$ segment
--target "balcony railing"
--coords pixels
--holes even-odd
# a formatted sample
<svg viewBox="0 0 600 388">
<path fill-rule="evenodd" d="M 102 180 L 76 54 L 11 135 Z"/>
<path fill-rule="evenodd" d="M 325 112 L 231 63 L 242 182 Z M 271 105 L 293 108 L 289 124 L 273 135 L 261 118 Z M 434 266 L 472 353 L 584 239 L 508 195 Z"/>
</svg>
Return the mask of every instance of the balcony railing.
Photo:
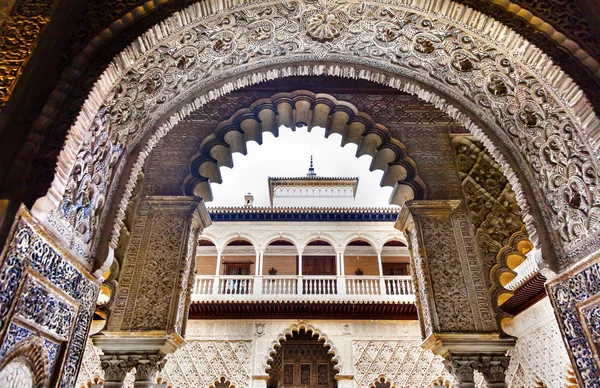
<svg viewBox="0 0 600 388">
<path fill-rule="evenodd" d="M 414 303 L 415 297 L 410 276 L 276 276 L 207 276 L 197 275 L 193 291 L 193 300 L 197 302 L 226 301 L 272 301 L 276 300 L 295 301 L 358 301 Z"/>
</svg>

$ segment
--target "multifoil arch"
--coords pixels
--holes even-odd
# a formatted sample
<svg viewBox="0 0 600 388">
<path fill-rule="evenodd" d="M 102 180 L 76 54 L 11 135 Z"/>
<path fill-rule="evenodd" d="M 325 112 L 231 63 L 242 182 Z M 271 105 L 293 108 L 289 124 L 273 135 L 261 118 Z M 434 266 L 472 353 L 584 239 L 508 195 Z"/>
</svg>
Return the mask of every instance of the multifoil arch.
<svg viewBox="0 0 600 388">
<path fill-rule="evenodd" d="M 341 358 L 338 351 L 325 333 L 321 330 L 306 322 L 301 321 L 291 325 L 283 331 L 277 335 L 276 339 L 270 343 L 266 353 L 267 355 L 263 364 L 263 370 L 266 375 L 271 367 L 269 363 L 273 361 L 273 356 L 286 340 L 286 336 L 294 337 L 294 333 L 298 333 L 302 330 L 308 333 L 313 333 L 313 335 L 317 335 L 319 342 L 323 341 L 322 346 L 329 348 L 328 353 L 332 355 L 331 362 L 334 364 L 333 367 L 339 374 L 344 374 L 342 372 L 344 367 L 341 362 Z"/>
<path fill-rule="evenodd" d="M 556 252 L 563 265 L 596 249 L 592 236 L 598 230 L 597 159 L 593 156 L 599 145 L 598 120 L 581 91 L 557 66 L 540 58 L 541 52 L 517 34 L 490 19 L 483 23 L 463 14 L 457 16 L 448 14 L 452 2 L 400 3 L 321 4 L 296 1 L 288 7 L 276 2 L 240 7 L 234 11 L 220 11 L 215 15 L 199 6 L 192 6 L 152 29 L 121 55 L 100 79 L 74 126 L 59 159 L 57 173 L 47 196 L 37 201 L 33 210 L 35 215 L 59 231 L 73 249 L 91 266 L 90 252 L 98 239 L 96 232 L 106 215 L 106 204 L 112 201 L 111 188 L 118 182 L 128 156 L 144 138 L 145 144 L 135 152 L 144 159 L 153 146 L 153 136 L 167 131 L 177 122 L 204 103 L 232 90 L 265 80 L 291 75 L 326 74 L 371 80 L 414 94 L 442 109 L 481 139 L 509 178 L 518 196 L 532 242 L 538 246 L 538 232 L 553 245 L 545 254 L 550 257 Z M 325 13 L 333 15 L 334 24 L 325 32 L 311 29 L 311 18 Z M 301 28 L 289 30 L 285 41 L 279 41 L 274 27 L 276 23 L 294 23 Z M 525 198 L 528 189 L 540 205 L 531 209 Z M 216 67 L 221 70 L 217 76 L 210 71 Z M 246 37 L 246 41 L 234 40 L 233 36 Z M 258 41 L 240 48 L 249 39 Z M 384 9 L 386 20 L 377 19 Z M 147 134 L 151 127 L 157 128 L 153 135 Z M 374 24 L 365 22 L 371 19 L 380 21 Z M 212 62 L 206 67 L 206 54 Z M 536 229 L 536 222 L 546 227 Z"/>
<path fill-rule="evenodd" d="M 392 136 L 386 127 L 374 121 L 368 114 L 361 112 L 351 103 L 340 101 L 328 94 L 315 94 L 308 91 L 301 90 L 290 93 L 278 93 L 267 99 L 258 100 L 248 108 L 241 109 L 225 120 L 218 124 L 213 133 L 204 139 L 197 154 L 193 156 L 189 163 L 190 172 L 184 181 L 183 190 L 186 195 L 195 195 L 207 201 L 213 200 L 210 183 L 222 183 L 220 167 L 233 167 L 232 153 L 237 152 L 246 154 L 246 142 L 254 141 L 261 145 L 263 133 L 268 132 L 277 136 L 281 125 L 294 129 L 298 127 L 307 126 L 309 130 L 315 127 L 325 128 L 325 137 L 335 133 L 342 136 L 342 145 L 353 143 L 358 145 L 356 157 L 367 155 L 373 157 L 370 170 L 383 170 L 382 186 L 394 187 L 394 191 L 390 199 L 392 204 L 401 205 L 407 200 L 425 198 L 427 191 L 425 184 L 418 176 L 416 164 L 407 154 L 406 147 Z"/>
</svg>

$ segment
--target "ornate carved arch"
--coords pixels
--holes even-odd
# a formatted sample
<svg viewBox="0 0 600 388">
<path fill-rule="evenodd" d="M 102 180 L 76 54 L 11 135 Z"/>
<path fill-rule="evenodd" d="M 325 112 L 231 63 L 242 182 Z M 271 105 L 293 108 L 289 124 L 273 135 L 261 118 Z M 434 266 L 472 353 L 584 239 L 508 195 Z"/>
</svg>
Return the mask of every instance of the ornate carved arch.
<svg viewBox="0 0 600 388">
<path fill-rule="evenodd" d="M 521 230 L 513 234 L 510 238 L 507 245 L 501 248 L 497 255 L 497 263 L 492 268 L 490 273 L 491 285 L 491 293 L 493 300 L 496 305 L 500 306 L 510 298 L 514 293 L 504 287 L 517 276 L 514 269 L 526 260 L 526 254 L 534 248 L 529 240 L 527 234 L 523 228 Z"/>
<path fill-rule="evenodd" d="M 383 374 L 382 374 L 373 380 L 373 381 L 369 386 L 369 388 L 377 388 L 377 384 L 389 384 L 389 388 L 396 388 L 396 386 L 388 377 Z"/>
<path fill-rule="evenodd" d="M 271 367 L 270 367 L 269 363 L 273 361 L 273 355 L 277 352 L 277 348 L 281 347 L 282 341 L 286 341 L 286 336 L 293 337 L 294 333 L 299 333 L 302 329 L 306 332 L 312 332 L 313 334 L 318 336 L 318 341 L 324 341 L 323 346 L 329 348 L 328 353 L 332 355 L 332 359 L 333 367 L 338 373 L 342 374 L 343 367 L 338 352 L 325 333 L 306 322 L 301 321 L 290 326 L 278 335 L 276 339 L 270 343 L 267 353 L 267 356 L 263 364 L 263 370 L 265 375 Z"/>
<path fill-rule="evenodd" d="M 230 379 L 225 376 L 226 375 L 220 375 L 222 376 L 218 376 L 210 386 L 209 388 L 213 388 L 220 387 L 224 385 L 226 385 L 230 388 L 235 388 L 235 384 L 231 383 Z"/>
<path fill-rule="evenodd" d="M 395 187 L 390 202 L 399 206 L 409 199 L 424 199 L 426 195 L 426 186 L 418 176 L 415 162 L 407 156 L 406 146 L 394 139 L 387 128 L 375 122 L 368 114 L 361 112 L 351 103 L 340 101 L 328 94 L 316 94 L 302 90 L 290 93 L 277 93 L 270 98 L 256 101 L 248 108 L 239 110 L 228 119 L 218 124 L 213 134 L 207 136 L 200 146 L 198 153 L 190 160 L 190 173 L 184 183 L 183 190 L 186 195 L 195 195 L 208 201 L 212 200 L 211 183 L 222 183 L 219 167 L 233 167 L 232 153 L 239 152 L 246 155 L 246 143 L 251 140 L 261 144 L 263 132 L 269 132 L 277 136 L 281 125 L 293 128 L 307 126 L 309 130 L 315 127 L 326 128 L 325 136 L 336 133 L 342 136 L 342 146 L 351 143 L 358 145 L 357 156 L 369 155 L 373 158 L 370 169 L 384 171 L 381 186 Z"/>
<path fill-rule="evenodd" d="M 448 380 L 443 377 L 438 377 L 438 378 L 432 381 L 428 387 L 429 388 L 453 388 L 454 386 L 451 381 Z"/>
<path fill-rule="evenodd" d="M 551 258 L 556 251 L 563 265 L 597 248 L 591 237 L 598 228 L 596 199 L 597 161 L 593 154 L 600 144 L 597 118 L 577 87 L 560 69 L 549 62 L 539 60 L 541 52 L 517 34 L 485 17 L 473 18 L 462 12 L 452 13 L 454 2 L 438 9 L 436 23 L 429 22 L 429 8 L 420 3 L 386 5 L 388 19 L 378 21 L 381 29 L 368 30 L 375 24 L 361 22 L 367 19 L 377 20 L 379 4 L 333 4 L 331 10 L 340 26 L 339 35 L 320 36 L 310 29 L 310 24 L 298 22 L 324 11 L 318 3 L 310 4 L 299 1 L 290 8 L 271 6 L 273 12 L 259 16 L 257 6 L 247 5 L 248 23 L 234 23 L 235 14 L 223 11 L 216 17 L 199 7 L 190 7 L 150 32 L 115 62 L 98 83 L 74 127 L 59 160 L 57 175 L 47 196 L 35 203 L 34 213 L 42 220 L 52 213 L 49 223 L 62 231 L 69 244 L 87 258 L 104 215 L 104 205 L 112 200 L 110 186 L 116 187 L 125 164 L 124 155 L 132 151 L 141 139 L 147 139 L 137 153 L 138 163 L 130 168 L 136 176 L 146 156 L 160 138 L 178 121 L 192 110 L 224 93 L 264 80 L 293 75 L 326 74 L 371 80 L 417 95 L 443 109 L 481 139 L 512 182 L 523 210 L 532 241 L 538 246 L 538 232 L 554 246 L 544 254 Z M 297 23 L 299 28 L 290 30 L 285 42 L 278 41 L 273 33 L 253 34 L 261 23 Z M 240 51 L 240 39 L 231 44 L 231 34 L 254 39 L 252 56 Z M 530 211 L 525 190 L 531 190 L 542 214 Z M 358 31 L 366 37 L 359 46 L 347 44 Z M 195 59 L 204 50 L 212 62 L 210 66 Z M 401 29 L 393 21 L 411 14 Z M 555 225 L 567 226 L 563 234 L 553 233 Z M 78 199 L 91 193 L 93 197 L 82 206 Z M 207 32 L 208 25 L 213 33 L 197 35 L 195 27 Z M 536 230 L 534 218 L 547 227 Z M 146 132 L 159 123 L 153 136 Z M 217 76 L 209 70 L 216 67 L 221 70 Z M 583 202 L 572 201 L 573 197 L 585 198 Z M 406 54 L 393 56 L 395 49 Z M 158 52 L 158 47 L 173 49 Z M 98 157 L 94 149 L 103 149 Z M 176 112 L 167 119 L 166 112 Z M 486 51 L 485 58 L 476 54 Z M 521 179 L 530 183 L 520 186 Z M 219 23 L 225 19 L 233 23 Z M 285 56 L 272 56 L 284 52 Z"/>
<path fill-rule="evenodd" d="M 34 386 L 45 387 L 49 385 L 50 371 L 47 354 L 43 344 L 39 337 L 29 337 L 19 342 L 11 349 L 0 363 L 0 370 L 2 370 L 13 361 L 20 360 L 24 362 L 30 369 L 34 378 Z"/>
</svg>

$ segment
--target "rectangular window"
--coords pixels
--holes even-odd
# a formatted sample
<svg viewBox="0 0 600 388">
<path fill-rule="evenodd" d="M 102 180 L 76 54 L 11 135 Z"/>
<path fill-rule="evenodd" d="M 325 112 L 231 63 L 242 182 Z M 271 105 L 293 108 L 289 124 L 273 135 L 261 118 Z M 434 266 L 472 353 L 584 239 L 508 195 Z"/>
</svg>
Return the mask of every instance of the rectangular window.
<svg viewBox="0 0 600 388">
<path fill-rule="evenodd" d="M 311 366 L 310 364 L 301 364 L 301 384 L 310 384 Z"/>
<path fill-rule="evenodd" d="M 294 365 L 290 363 L 286 363 L 285 365 L 284 363 L 283 378 L 284 384 L 290 384 L 290 385 L 294 384 Z"/>
<path fill-rule="evenodd" d="M 318 364 L 318 373 L 317 384 L 320 385 L 328 385 L 329 383 L 329 377 L 328 373 L 329 367 L 327 364 Z"/>
<path fill-rule="evenodd" d="M 407 276 L 410 272 L 408 263 L 382 263 L 382 270 L 384 276 Z"/>
</svg>

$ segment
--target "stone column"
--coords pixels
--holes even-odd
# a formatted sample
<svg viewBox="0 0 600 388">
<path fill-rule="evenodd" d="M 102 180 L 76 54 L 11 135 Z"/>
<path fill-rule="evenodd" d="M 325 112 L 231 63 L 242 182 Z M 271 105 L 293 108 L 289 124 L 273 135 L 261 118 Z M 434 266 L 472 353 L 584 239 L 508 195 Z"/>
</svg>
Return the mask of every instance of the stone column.
<svg viewBox="0 0 600 388">
<path fill-rule="evenodd" d="M 473 370 L 477 369 L 483 374 L 489 387 L 505 387 L 503 365 L 508 363 L 507 351 L 514 346 L 515 339 L 502 334 L 491 304 L 491 297 L 485 281 L 483 270 L 473 234 L 473 229 L 463 202 L 456 200 L 407 201 L 400 213 L 396 227 L 404 232 L 409 242 L 413 272 L 413 283 L 417 300 L 417 308 L 424 341 L 422 347 L 446 358 L 446 366 L 456 379 L 458 388 L 473 387 Z"/>
<path fill-rule="evenodd" d="M 256 251 L 255 256 L 255 276 L 263 275 L 262 274 L 262 267 L 260 261 L 260 255 L 259 251 Z"/>
<path fill-rule="evenodd" d="M 184 344 L 183 337 L 189 303 L 189 283 L 193 280 L 192 273 L 198 234 L 202 229 L 210 224 L 210 218 L 201 200 L 193 197 L 173 197 L 157 196 L 143 198 L 137 210 L 129 246 L 126 252 L 115 297 L 115 303 L 107 324 L 106 330 L 92 337 L 94 344 L 102 350 L 106 368 L 113 368 L 115 362 L 122 370 L 127 366 L 136 368 L 136 387 L 154 387 L 156 373 L 162 366 L 165 355 L 173 352 Z M 120 373 L 111 384 L 114 388 L 118 386 Z M 119 361 L 127 360 L 128 365 Z"/>
<path fill-rule="evenodd" d="M 134 367 L 134 363 L 131 362 L 127 356 L 104 355 L 100 356 L 101 366 L 105 374 L 104 379 L 104 388 L 120 388 L 124 385 L 124 380 L 128 372 Z"/>
<path fill-rule="evenodd" d="M 221 262 L 222 254 L 222 250 L 217 249 L 217 260 L 216 265 L 215 276 L 213 282 L 213 294 L 215 295 L 219 293 L 220 281 L 219 279 L 220 275 Z"/>
<path fill-rule="evenodd" d="M 264 251 L 257 250 L 256 255 L 255 274 L 253 288 L 253 294 L 259 295 L 263 293 L 263 271 Z"/>
<path fill-rule="evenodd" d="M 166 361 L 164 357 L 151 355 L 151 356 L 134 357 L 133 360 L 135 364 L 136 371 L 134 385 L 135 388 L 151 388 L 158 387 L 156 381 L 157 373 L 163 368 Z"/>
<path fill-rule="evenodd" d="M 346 280 L 345 276 L 342 275 L 341 268 L 341 257 L 343 253 L 344 252 L 336 252 L 336 272 L 337 294 L 340 295 L 346 295 L 347 292 L 346 287 Z"/>
<path fill-rule="evenodd" d="M 385 280 L 383 276 L 382 262 L 381 251 L 378 251 L 377 253 L 378 267 L 380 279 L 379 278 L 380 295 L 385 295 L 387 294 Z"/>
<path fill-rule="evenodd" d="M 298 252 L 298 273 L 297 288 L 297 292 L 299 295 L 303 294 L 303 285 L 302 266 L 302 252 Z"/>
</svg>

